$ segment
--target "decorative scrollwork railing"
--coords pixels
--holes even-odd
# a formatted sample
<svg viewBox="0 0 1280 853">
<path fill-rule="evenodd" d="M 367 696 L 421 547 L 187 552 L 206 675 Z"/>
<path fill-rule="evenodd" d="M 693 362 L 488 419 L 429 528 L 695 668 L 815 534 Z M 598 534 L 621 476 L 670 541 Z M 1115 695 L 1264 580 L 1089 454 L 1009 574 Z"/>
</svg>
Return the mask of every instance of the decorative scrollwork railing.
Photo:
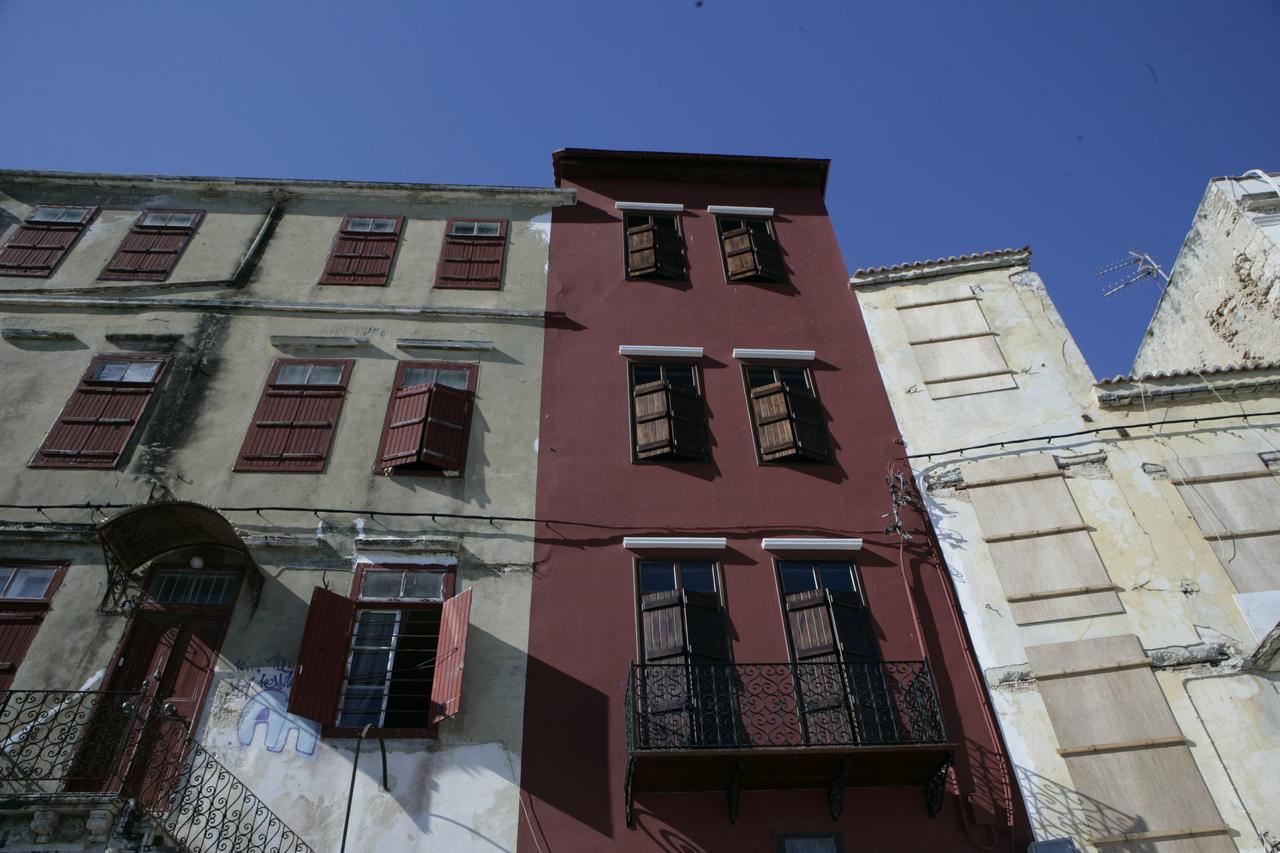
<svg viewBox="0 0 1280 853">
<path fill-rule="evenodd" d="M 934 683 L 925 660 L 863 663 L 691 664 L 634 664 L 627 690 L 626 734 L 629 751 L 854 746 L 945 743 L 946 731 Z"/>
<path fill-rule="evenodd" d="M 189 734 L 186 723 L 149 698 L 137 694 L 99 691 L 8 691 L 0 694 L 0 795 L 33 795 L 40 798 L 89 793 L 109 794 L 134 803 L 185 853 L 313 853 L 312 849 L 250 789 Z"/>
</svg>

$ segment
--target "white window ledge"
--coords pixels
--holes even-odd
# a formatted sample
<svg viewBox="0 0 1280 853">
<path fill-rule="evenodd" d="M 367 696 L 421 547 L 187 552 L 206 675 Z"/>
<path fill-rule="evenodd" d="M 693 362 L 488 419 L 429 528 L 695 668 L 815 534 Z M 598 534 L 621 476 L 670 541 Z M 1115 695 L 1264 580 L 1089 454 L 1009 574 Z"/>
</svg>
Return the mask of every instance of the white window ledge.
<svg viewBox="0 0 1280 853">
<path fill-rule="evenodd" d="M 719 215 L 731 215 L 755 217 L 774 217 L 774 208 L 770 207 L 751 207 L 737 206 L 709 205 L 707 211 L 712 214 Z"/>
<path fill-rule="evenodd" d="M 816 350 L 769 349 L 733 348 L 733 358 L 741 360 L 805 361 L 812 361 L 816 359 Z"/>
<path fill-rule="evenodd" d="M 761 546 L 763 550 L 772 552 L 787 551 L 854 551 L 861 550 L 863 543 L 862 538 L 814 538 L 792 537 L 779 537 L 761 539 Z"/>
<path fill-rule="evenodd" d="M 619 355 L 631 357 L 686 358 L 701 358 L 704 352 L 702 347 L 664 346 L 619 345 Z"/>
<path fill-rule="evenodd" d="M 618 201 L 615 204 L 615 209 L 621 210 L 663 212 L 681 212 L 685 209 L 683 204 Z"/>
<path fill-rule="evenodd" d="M 727 539 L 723 537 L 623 537 L 623 547 L 630 550 L 673 549 L 700 550 L 724 550 L 727 546 Z"/>
</svg>

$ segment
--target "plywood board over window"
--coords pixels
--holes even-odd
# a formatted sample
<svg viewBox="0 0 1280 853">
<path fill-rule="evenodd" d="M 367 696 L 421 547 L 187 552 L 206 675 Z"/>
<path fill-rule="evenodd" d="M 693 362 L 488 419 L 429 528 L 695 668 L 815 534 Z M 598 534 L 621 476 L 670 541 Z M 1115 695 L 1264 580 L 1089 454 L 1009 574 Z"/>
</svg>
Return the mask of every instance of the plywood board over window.
<svg viewBox="0 0 1280 853">
<path fill-rule="evenodd" d="M 982 310 L 978 297 L 970 286 L 950 286 L 900 294 L 895 304 L 930 397 L 937 399 L 1016 388 L 1017 384 Z"/>
<path fill-rule="evenodd" d="M 1188 458 L 1170 462 L 1166 467 L 1201 530 L 1239 591 L 1243 593 L 1280 589 L 1280 500 L 1280 484 L 1258 455 L 1247 453 Z"/>
<path fill-rule="evenodd" d="M 1123 608 L 1062 474 L 1051 454 L 1033 456 L 985 460 L 973 464 L 964 470 L 965 483 L 1015 621 L 1024 624 L 1123 613 Z"/>
<path fill-rule="evenodd" d="M 1027 647 L 1027 654 L 1065 762 L 1079 795 L 1095 807 L 1098 828 L 1094 837 L 1083 839 L 1106 853 L 1114 851 L 1229 853 L 1237 848 L 1205 784 L 1181 730 L 1150 667 L 1151 663 L 1136 636 L 1125 635 Z"/>
</svg>

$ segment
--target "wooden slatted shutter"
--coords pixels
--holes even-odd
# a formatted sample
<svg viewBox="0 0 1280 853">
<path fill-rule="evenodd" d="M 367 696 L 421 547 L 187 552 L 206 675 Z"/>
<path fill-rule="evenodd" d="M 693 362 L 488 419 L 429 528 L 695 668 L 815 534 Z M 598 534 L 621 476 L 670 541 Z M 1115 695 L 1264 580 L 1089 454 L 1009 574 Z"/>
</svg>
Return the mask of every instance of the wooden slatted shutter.
<svg viewBox="0 0 1280 853">
<path fill-rule="evenodd" d="M 239 472 L 270 471 L 281 473 L 322 473 L 332 444 L 353 364 L 351 360 L 304 361 L 281 359 L 276 362 L 260 399 L 234 469 Z M 336 364 L 341 366 L 340 380 L 335 385 L 289 385 L 278 382 L 281 368 L 290 364 Z"/>
<path fill-rule="evenodd" d="M 460 594 L 446 600 L 442 607 L 439 638 L 431 696 L 432 713 L 430 723 L 434 725 L 447 718 L 456 715 L 460 709 L 470 610 L 472 601 L 472 589 L 468 588 Z"/>
<path fill-rule="evenodd" d="M 319 283 L 325 285 L 387 286 L 401 236 L 404 220 L 402 216 L 358 214 L 344 216 L 338 232 L 334 238 L 324 271 Z M 353 224 L 370 220 L 388 220 L 394 223 L 392 231 L 384 232 L 353 230 Z"/>
<path fill-rule="evenodd" d="M 868 662 L 877 660 L 879 655 L 870 613 L 864 603 L 860 594 L 856 592 L 828 591 L 830 598 L 831 616 L 842 657 L 846 662 Z"/>
<path fill-rule="evenodd" d="M 398 388 L 392 392 L 386 423 L 381 440 L 376 470 L 385 471 L 420 463 L 424 424 L 426 423 L 428 405 L 431 399 L 432 385 L 417 385 Z"/>
<path fill-rule="evenodd" d="M 642 595 L 640 605 L 642 622 L 644 659 L 646 663 L 682 663 L 686 648 L 685 628 L 683 614 L 683 598 L 680 589 Z"/>
<path fill-rule="evenodd" d="M 633 215 L 627 215 L 625 229 L 628 277 L 649 277 L 669 279 L 685 279 L 684 244 L 675 215 Z"/>
<path fill-rule="evenodd" d="M 336 724 L 356 607 L 352 600 L 317 586 L 313 590 L 299 650 L 287 711 L 327 726 Z"/>
<path fill-rule="evenodd" d="M 786 273 L 779 246 L 772 233 L 770 224 L 763 220 L 748 220 L 741 227 L 721 232 L 721 239 L 727 274 L 729 281 L 759 281 L 782 282 L 787 280 Z"/>
<path fill-rule="evenodd" d="M 422 435 L 421 450 L 421 460 L 447 471 L 460 471 L 463 465 L 470 424 L 472 395 L 468 392 L 437 384 L 431 392 Z"/>
<path fill-rule="evenodd" d="M 837 660 L 838 646 L 828 606 L 827 590 L 818 589 L 785 595 L 785 609 L 796 662 L 826 661 Z"/>
<path fill-rule="evenodd" d="M 168 363 L 167 357 L 107 356 L 97 355 L 29 465 L 34 468 L 86 468 L 109 469 L 117 465 L 144 414 Z M 104 381 L 93 378 L 103 362 L 151 363 L 157 365 L 154 376 L 147 382 Z"/>
<path fill-rule="evenodd" d="M 817 589 L 785 595 L 784 604 L 797 672 L 796 676 L 807 744 L 849 743 L 854 732 L 838 640 L 835 632 L 828 590 Z"/>
<path fill-rule="evenodd" d="M 99 276 L 99 280 L 139 280 L 162 281 L 166 280 L 194 235 L 204 216 L 204 211 L 190 211 L 152 210 L 141 213 L 115 254 Z M 183 224 L 148 224 L 161 222 L 174 216 L 181 217 Z"/>
<path fill-rule="evenodd" d="M 16 612 L 0 613 L 0 692 L 7 690 L 11 687 L 16 671 L 21 664 L 43 620 L 43 612 Z"/>
<path fill-rule="evenodd" d="M 926 387 L 932 400 L 979 393 L 1017 388 L 1017 384 L 983 312 L 978 296 L 970 286 L 934 286 L 919 293 L 911 292 L 899 295 L 896 301 L 897 311 Z"/>
<path fill-rule="evenodd" d="M 713 593 L 702 593 L 683 590 L 688 654 L 692 663 L 724 663 L 727 659 L 727 637 L 723 610 L 718 596 Z"/>
<path fill-rule="evenodd" d="M 0 250 L 0 275 L 43 278 L 50 276 L 91 222 L 98 209 L 97 207 L 61 207 L 43 206 L 36 208 Z M 48 221 L 59 217 L 68 221 Z M 79 220 L 73 218 L 76 212 L 80 214 Z"/>
<path fill-rule="evenodd" d="M 446 231 L 435 282 L 436 288 L 501 289 L 506 244 L 507 220 L 449 220 L 446 225 Z M 477 224 L 497 222 L 497 235 L 456 233 L 455 224 Z"/>
<path fill-rule="evenodd" d="M 790 387 L 780 381 L 750 389 L 752 409 L 762 461 L 777 461 L 791 459 L 805 459 L 824 461 L 829 458 L 830 453 L 825 421 L 821 405 L 813 395 L 806 391 Z"/>
<path fill-rule="evenodd" d="M 636 459 L 648 459 L 674 457 L 704 460 L 706 453 L 706 435 L 705 408 L 701 397 L 695 389 L 676 385 L 664 380 L 659 380 L 635 386 L 633 393 L 633 412 Z"/>
<path fill-rule="evenodd" d="M 395 387 L 390 398 L 374 471 L 386 475 L 401 473 L 456 473 L 464 470 L 474 402 L 476 365 L 450 362 L 402 362 L 397 369 Z M 434 381 L 440 371 L 454 374 L 467 373 L 466 389 Z M 419 378 L 408 379 L 414 371 L 419 371 Z"/>
</svg>

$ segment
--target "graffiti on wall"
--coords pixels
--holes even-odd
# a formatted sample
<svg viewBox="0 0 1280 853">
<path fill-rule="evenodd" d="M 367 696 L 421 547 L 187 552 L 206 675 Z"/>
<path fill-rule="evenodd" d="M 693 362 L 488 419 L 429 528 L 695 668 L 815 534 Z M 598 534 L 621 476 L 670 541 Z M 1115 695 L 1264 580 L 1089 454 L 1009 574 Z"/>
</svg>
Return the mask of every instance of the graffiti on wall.
<svg viewBox="0 0 1280 853">
<path fill-rule="evenodd" d="M 238 659 L 234 664 L 238 672 L 230 681 L 232 691 L 243 696 L 245 701 L 237 726 L 238 742 L 241 747 L 248 747 L 253 744 L 260 728 L 264 731 L 263 743 L 269 753 L 282 753 L 289 742 L 291 733 L 295 733 L 294 746 L 296 752 L 309 756 L 313 755 L 319 738 L 319 727 L 315 722 L 287 713 L 288 697 L 294 675 L 292 662 L 277 656 L 259 661 Z"/>
</svg>

